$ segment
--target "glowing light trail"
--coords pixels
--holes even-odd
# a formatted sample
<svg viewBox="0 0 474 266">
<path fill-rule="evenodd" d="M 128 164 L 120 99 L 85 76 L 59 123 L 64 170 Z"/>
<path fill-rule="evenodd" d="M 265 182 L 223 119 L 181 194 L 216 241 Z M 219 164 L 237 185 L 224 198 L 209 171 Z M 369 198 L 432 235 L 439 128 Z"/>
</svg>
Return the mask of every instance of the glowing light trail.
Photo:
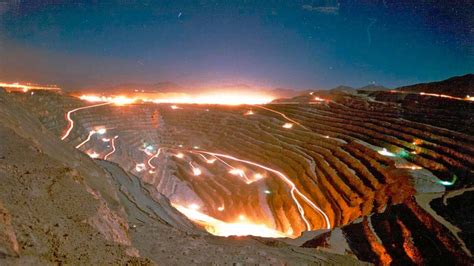
<svg viewBox="0 0 474 266">
<path fill-rule="evenodd" d="M 93 131 L 90 131 L 87 138 L 85 139 L 87 140 L 85 140 L 79 144 L 75 146 L 76 149 L 80 148 L 82 146 L 90 140 L 92 135 L 94 135 L 96 132 L 92 130 Z"/>
<path fill-rule="evenodd" d="M 103 103 L 87 106 L 81 107 L 68 111 L 66 115 L 66 119 L 68 120 L 68 127 L 66 131 L 62 137 L 61 136 L 61 140 L 65 140 L 68 137 L 74 126 L 74 122 L 71 118 L 71 114 L 78 111 L 86 109 L 93 108 L 105 105 L 112 104 L 109 102 L 105 102 L 107 103 Z"/>
<path fill-rule="evenodd" d="M 82 142 L 75 147 L 77 149 L 79 148 L 89 141 L 90 141 L 90 140 L 92 136 L 93 135 L 97 133 L 98 134 L 105 134 L 106 130 L 106 129 L 101 128 L 103 129 L 96 130 L 98 131 L 94 130 L 91 130 L 89 133 L 87 139 Z"/>
<path fill-rule="evenodd" d="M 229 155 L 210 152 L 204 151 L 200 151 L 198 152 L 202 153 L 214 156 L 219 159 L 221 157 L 232 160 L 252 165 L 273 173 L 279 177 L 287 183 L 291 188 L 290 192 L 294 202 L 297 206 L 300 213 L 301 219 L 306 223 L 307 230 L 312 230 L 311 226 L 309 222 L 305 216 L 304 210 L 300 203 L 296 197 L 295 193 L 300 197 L 312 208 L 322 215 L 324 219 L 326 225 L 326 229 L 330 229 L 331 225 L 327 214 L 323 211 L 315 204 L 301 192 L 297 189 L 295 184 L 285 175 L 279 171 L 263 165 L 250 161 L 237 158 Z M 190 151 L 193 152 L 197 152 L 197 151 Z"/>
<path fill-rule="evenodd" d="M 294 124 L 296 124 L 303 128 L 304 129 L 308 130 L 310 129 L 306 127 L 300 123 L 290 118 L 283 113 L 266 107 L 258 105 L 255 105 L 255 107 L 261 108 L 277 114 L 278 114 L 288 121 Z"/>
<path fill-rule="evenodd" d="M 151 161 L 159 156 L 161 152 L 161 148 L 160 147 L 157 151 L 157 153 L 152 156 L 148 159 L 147 163 L 150 168 L 154 169 L 156 168 L 155 166 L 151 164 Z"/>
<path fill-rule="evenodd" d="M 421 95 L 437 97 L 452 99 L 457 100 L 469 101 L 473 101 L 474 99 L 474 98 L 467 95 L 466 98 L 455 97 L 453 96 L 443 94 L 439 94 L 431 93 L 420 92 L 419 94 Z"/>
<path fill-rule="evenodd" d="M 308 131 L 312 132 L 312 133 L 325 138 L 329 139 L 330 137 L 326 135 L 326 136 L 315 132 L 298 122 L 297 121 L 290 118 L 283 113 L 266 107 L 257 105 L 253 105 L 256 107 L 264 109 L 278 114 L 291 123 L 287 123 L 282 126 L 285 128 L 291 128 L 294 126 L 291 124 L 296 124 Z M 330 138 L 340 142 L 346 144 L 347 142 L 341 139 L 335 138 Z"/>
<path fill-rule="evenodd" d="M 252 181 L 250 181 L 244 171 L 241 169 L 236 168 L 226 162 L 222 159 L 217 156 L 213 155 L 215 158 L 224 164 L 231 169 L 229 172 L 229 173 L 233 175 L 237 175 L 245 179 L 244 181 L 248 184 L 252 183 Z"/>
<path fill-rule="evenodd" d="M 440 94 L 423 92 L 415 92 L 405 91 L 392 90 L 388 91 L 391 93 L 408 94 L 417 94 L 425 96 L 429 96 L 443 98 L 451 99 L 455 100 L 468 101 L 474 101 L 474 97 L 467 95 L 464 98 L 452 96 L 444 94 Z"/>
<path fill-rule="evenodd" d="M 111 141 L 112 151 L 111 151 L 107 154 L 104 156 L 104 160 L 107 160 L 109 156 L 110 157 L 116 150 L 115 144 L 115 140 L 119 137 L 117 136 L 116 136 L 109 141 Z"/>
<path fill-rule="evenodd" d="M 211 164 L 213 164 L 216 160 L 215 158 L 209 159 L 207 158 L 203 155 L 199 153 L 198 155 L 202 157 L 206 163 Z"/>
<path fill-rule="evenodd" d="M 57 91 L 61 90 L 61 88 L 53 86 L 45 86 L 35 85 L 27 83 L 26 84 L 14 83 L 6 83 L 0 82 L 0 87 L 1 87 L 5 88 L 9 91 L 14 91 L 15 89 L 19 89 L 23 91 L 23 92 L 27 92 L 29 90 L 50 90 Z M 12 89 L 10 90 L 7 89 Z"/>
</svg>

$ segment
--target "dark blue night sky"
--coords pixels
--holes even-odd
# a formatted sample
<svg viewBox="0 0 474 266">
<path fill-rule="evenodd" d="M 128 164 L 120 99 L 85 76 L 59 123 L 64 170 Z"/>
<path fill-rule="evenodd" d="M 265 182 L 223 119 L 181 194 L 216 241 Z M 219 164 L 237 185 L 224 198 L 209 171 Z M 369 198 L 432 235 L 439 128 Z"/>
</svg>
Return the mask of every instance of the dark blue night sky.
<svg viewBox="0 0 474 266">
<path fill-rule="evenodd" d="M 474 4 L 470 1 L 456 1 L 456 5 L 446 3 L 452 1 L 315 1 L 116 1 L 114 5 L 109 1 L 90 1 L 72 4 L 67 1 L 14 1 L 0 2 L 0 81 L 29 81 L 41 83 L 54 83 L 71 88 L 132 82 L 152 83 L 162 81 L 169 81 L 188 86 L 204 86 L 210 84 L 245 84 L 268 87 L 280 87 L 301 89 L 333 87 L 339 85 L 363 86 L 373 82 L 391 87 L 420 82 L 444 79 L 453 76 L 474 72 Z"/>
</svg>

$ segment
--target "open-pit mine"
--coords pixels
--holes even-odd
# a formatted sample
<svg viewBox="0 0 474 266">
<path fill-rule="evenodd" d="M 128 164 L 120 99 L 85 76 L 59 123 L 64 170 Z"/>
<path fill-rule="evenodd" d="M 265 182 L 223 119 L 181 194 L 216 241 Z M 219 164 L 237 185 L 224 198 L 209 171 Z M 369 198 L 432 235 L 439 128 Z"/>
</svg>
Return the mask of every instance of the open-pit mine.
<svg viewBox="0 0 474 266">
<path fill-rule="evenodd" d="M 4 86 L 0 96 L 0 263 L 27 263 L 44 262 L 73 264 L 109 262 L 116 263 L 154 263 L 172 264 L 220 262 L 319 264 L 345 264 L 372 263 L 381 265 L 448 264 L 468 265 L 472 263 L 473 237 L 472 227 L 474 160 L 474 102 L 468 97 L 445 97 L 435 94 L 396 90 L 347 92 L 343 91 L 308 92 L 293 98 L 273 100 L 265 95 L 247 97 L 202 95 L 196 98 L 174 99 L 157 99 L 136 95 L 70 95 L 59 90 L 14 85 Z"/>
</svg>

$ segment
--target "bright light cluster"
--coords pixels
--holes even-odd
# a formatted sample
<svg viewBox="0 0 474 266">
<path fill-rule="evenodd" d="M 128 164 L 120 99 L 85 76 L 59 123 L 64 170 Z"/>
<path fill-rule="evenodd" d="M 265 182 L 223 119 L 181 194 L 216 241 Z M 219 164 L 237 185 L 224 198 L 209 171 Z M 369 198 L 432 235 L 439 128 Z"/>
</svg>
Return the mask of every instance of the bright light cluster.
<svg viewBox="0 0 474 266">
<path fill-rule="evenodd" d="M 291 123 L 286 123 L 281 127 L 289 129 L 293 127 L 293 124 Z"/>
<path fill-rule="evenodd" d="M 131 104 L 137 101 L 137 98 L 131 98 L 124 96 L 117 96 L 109 97 L 105 96 L 89 95 L 83 95 L 79 97 L 82 100 L 90 102 L 103 102 L 112 103 L 118 105 L 124 105 Z"/>
<path fill-rule="evenodd" d="M 92 102 L 110 102 L 119 105 L 123 105 L 137 102 L 168 103 L 197 104 L 211 104 L 230 105 L 253 104 L 265 104 L 270 102 L 275 98 L 271 96 L 262 94 L 255 94 L 231 93 L 221 93 L 218 92 L 214 93 L 209 93 L 197 95 L 190 95 L 167 97 L 151 98 L 139 95 L 132 97 L 122 96 L 110 96 L 88 95 L 82 95 L 78 97 L 82 100 Z M 172 109 L 178 109 L 180 108 L 174 105 L 173 104 Z"/>
<path fill-rule="evenodd" d="M 26 92 L 30 90 L 56 90 L 54 91 L 62 90 L 58 87 L 54 86 L 43 86 L 31 84 L 29 83 L 23 84 L 16 82 L 18 83 L 6 83 L 0 82 L 0 87 L 6 88 L 8 92 L 9 91 L 21 91 Z"/>
<path fill-rule="evenodd" d="M 246 116 L 250 115 L 254 115 L 254 112 L 251 110 L 247 111 L 244 115 L 248 115 Z"/>
<path fill-rule="evenodd" d="M 325 101 L 325 99 L 318 97 L 316 97 L 312 100 L 319 102 Z"/>
<path fill-rule="evenodd" d="M 202 225 L 210 233 L 217 236 L 245 236 L 249 235 L 273 238 L 293 237 L 292 235 L 288 235 L 284 233 L 268 227 L 264 224 L 253 223 L 249 221 L 242 215 L 240 215 L 236 222 L 231 223 L 222 221 L 205 214 L 199 211 L 196 204 L 192 204 L 187 207 L 177 204 L 173 204 L 171 205 L 188 218 L 198 224 Z M 222 207 L 220 211 L 224 210 L 224 207 Z"/>
</svg>

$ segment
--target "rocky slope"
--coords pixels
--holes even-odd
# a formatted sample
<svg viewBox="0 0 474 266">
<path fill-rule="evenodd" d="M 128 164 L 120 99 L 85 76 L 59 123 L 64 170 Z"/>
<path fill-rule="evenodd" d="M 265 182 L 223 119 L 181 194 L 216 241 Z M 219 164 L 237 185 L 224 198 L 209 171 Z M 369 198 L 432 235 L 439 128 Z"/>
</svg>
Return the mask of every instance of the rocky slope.
<svg viewBox="0 0 474 266">
<path fill-rule="evenodd" d="M 63 114 L 72 109 L 90 104 L 63 95 L 51 94 L 20 94 L 3 96 L 10 105 L 5 110 L 29 110 L 28 121 L 33 121 L 61 147 L 81 156 L 70 147 L 75 146 L 84 153 L 109 161 L 98 163 L 107 170 L 106 179 L 116 191 L 115 199 L 124 209 L 132 244 L 122 243 L 131 255 L 135 250 L 147 258 L 173 263 L 215 261 L 278 262 L 354 262 L 347 255 L 355 255 L 358 259 L 378 264 L 420 264 L 434 262 L 438 257 L 464 265 L 472 262 L 471 217 L 463 215 L 462 202 L 468 205 L 472 189 L 474 141 L 468 122 L 454 117 L 472 118 L 472 112 L 457 108 L 459 104 L 471 109 L 471 103 L 440 98 L 435 102 L 422 96 L 406 95 L 400 96 L 389 92 L 364 94 L 329 92 L 324 99 L 307 104 L 273 104 L 262 106 L 173 105 L 137 104 L 123 106 L 105 105 L 76 112 L 72 115 L 75 125 L 64 146 L 57 140 L 68 126 Z M 169 206 L 168 198 L 173 205 L 193 206 L 202 213 L 226 223 L 241 221 L 257 222 L 293 238 L 308 230 L 320 230 L 313 235 L 291 241 L 289 246 L 279 241 L 259 238 L 219 238 L 206 234 L 203 229 L 211 230 L 201 223 L 191 224 Z M 183 248 L 182 256 L 176 257 L 173 244 Z M 296 194 L 282 175 L 292 182 L 300 194 Z M 107 132 L 101 136 L 94 133 L 99 128 L 106 128 Z M 336 229 L 329 232 L 320 231 L 328 226 Z M 11 232 L 11 226 L 6 226 L 5 235 Z M 320 250 L 340 255 L 330 256 Z M 308 99 L 320 96 L 305 95 Z M 96 168 L 100 166 L 87 159 Z"/>
<path fill-rule="evenodd" d="M 104 170 L 97 165 L 86 155 L 79 153 L 73 148 L 58 141 L 57 137 L 44 128 L 37 119 L 33 117 L 7 95 L 0 94 L 0 175 L 2 182 L 0 189 L 0 199 L 2 218 L 0 222 L 0 262 L 8 264 L 33 264 L 56 263 L 81 264 L 99 264 L 103 262 L 122 264 L 133 262 L 147 262 L 148 260 L 135 257 L 139 254 L 132 246 L 125 213 L 118 200 L 116 190 L 111 184 Z"/>
<path fill-rule="evenodd" d="M 36 95 L 34 100 L 26 98 L 34 95 L 17 95 L 0 93 L 0 179 L 3 183 L 0 187 L 0 264 L 28 265 L 47 264 L 162 264 L 219 263 L 246 262 L 250 263 L 341 264 L 360 264 L 355 258 L 286 245 L 280 242 L 249 238 L 220 238 L 212 236 L 199 229 L 169 205 L 169 201 L 159 194 L 150 192 L 137 177 L 128 174 L 115 165 L 105 163 L 99 164 L 67 143 L 61 142 L 54 128 L 62 124 L 62 115 L 55 121 L 38 120 L 38 116 L 51 119 L 68 107 L 50 104 L 60 100 L 68 103 L 71 99 L 58 95 Z"/>
</svg>

